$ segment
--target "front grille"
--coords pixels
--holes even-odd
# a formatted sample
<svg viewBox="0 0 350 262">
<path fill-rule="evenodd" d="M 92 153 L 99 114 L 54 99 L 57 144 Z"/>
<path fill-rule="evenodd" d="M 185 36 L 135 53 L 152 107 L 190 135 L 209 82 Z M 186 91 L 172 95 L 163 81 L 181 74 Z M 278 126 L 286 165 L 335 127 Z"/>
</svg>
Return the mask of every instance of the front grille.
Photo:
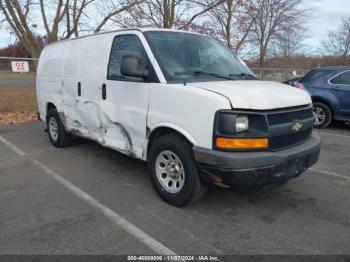
<svg viewBox="0 0 350 262">
<path fill-rule="evenodd" d="M 308 109 L 299 110 L 299 111 L 286 112 L 270 114 L 267 116 L 269 125 L 272 126 L 289 123 L 291 123 L 296 120 L 303 120 L 311 118 L 313 118 L 313 112 L 312 108 L 308 108 Z"/>
<path fill-rule="evenodd" d="M 297 144 L 304 141 L 310 137 L 312 132 L 312 128 L 311 128 L 304 130 L 297 133 L 293 133 L 281 136 L 274 137 L 270 138 L 270 149 L 275 150 L 287 147 L 293 145 Z"/>
<path fill-rule="evenodd" d="M 271 112 L 266 115 L 268 121 L 270 133 L 270 144 L 269 146 L 271 150 L 280 150 L 284 148 L 292 146 L 302 142 L 306 140 L 310 137 L 312 133 L 312 129 L 314 120 L 312 107 L 307 108 L 297 109 L 288 109 L 284 111 L 276 112 Z M 296 123 L 297 120 L 301 125 L 301 129 L 296 131 L 293 127 Z"/>
</svg>

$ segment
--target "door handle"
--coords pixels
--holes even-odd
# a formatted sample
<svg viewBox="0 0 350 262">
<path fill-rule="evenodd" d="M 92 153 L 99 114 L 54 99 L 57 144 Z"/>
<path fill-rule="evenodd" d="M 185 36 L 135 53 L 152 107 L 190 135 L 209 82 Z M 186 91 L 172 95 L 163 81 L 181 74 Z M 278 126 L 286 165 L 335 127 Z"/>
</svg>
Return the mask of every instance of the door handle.
<svg viewBox="0 0 350 262">
<path fill-rule="evenodd" d="M 78 82 L 77 89 L 78 96 L 81 96 L 81 82 Z"/>
<path fill-rule="evenodd" d="M 106 93 L 106 84 L 102 84 L 102 100 L 106 100 L 106 96 L 107 98 Z"/>
</svg>

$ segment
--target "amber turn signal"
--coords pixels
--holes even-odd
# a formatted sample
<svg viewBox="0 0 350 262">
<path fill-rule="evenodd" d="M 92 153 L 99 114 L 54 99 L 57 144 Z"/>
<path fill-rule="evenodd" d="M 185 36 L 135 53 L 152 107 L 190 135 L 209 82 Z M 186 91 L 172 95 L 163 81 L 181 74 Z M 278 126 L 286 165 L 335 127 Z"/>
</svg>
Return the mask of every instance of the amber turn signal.
<svg viewBox="0 0 350 262">
<path fill-rule="evenodd" d="M 269 142 L 268 138 L 250 139 L 241 139 L 221 138 L 216 138 L 216 146 L 217 148 L 226 149 L 263 149 L 268 147 Z"/>
</svg>

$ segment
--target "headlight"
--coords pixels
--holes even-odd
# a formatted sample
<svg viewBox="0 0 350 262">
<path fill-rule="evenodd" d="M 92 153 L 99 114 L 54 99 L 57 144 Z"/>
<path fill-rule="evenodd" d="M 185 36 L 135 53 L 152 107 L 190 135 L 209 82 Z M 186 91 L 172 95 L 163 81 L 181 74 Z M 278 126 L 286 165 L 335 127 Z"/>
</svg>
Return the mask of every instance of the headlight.
<svg viewBox="0 0 350 262">
<path fill-rule="evenodd" d="M 268 148 L 269 144 L 269 137 L 267 121 L 265 115 L 262 113 L 256 113 L 241 111 L 236 112 L 231 110 L 220 110 L 215 115 L 213 147 L 216 149 L 228 151 L 257 150 L 263 150 Z"/>
<path fill-rule="evenodd" d="M 235 121 L 235 129 L 237 133 L 241 133 L 247 131 L 249 128 L 249 121 L 247 116 L 238 116 Z"/>
</svg>

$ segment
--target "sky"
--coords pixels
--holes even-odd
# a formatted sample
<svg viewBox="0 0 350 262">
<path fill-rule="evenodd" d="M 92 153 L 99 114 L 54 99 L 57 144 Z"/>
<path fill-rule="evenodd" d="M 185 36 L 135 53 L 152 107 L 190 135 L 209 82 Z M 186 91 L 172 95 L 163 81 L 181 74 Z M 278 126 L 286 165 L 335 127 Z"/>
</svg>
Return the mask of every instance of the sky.
<svg viewBox="0 0 350 262">
<path fill-rule="evenodd" d="M 305 25 L 306 29 L 306 33 L 307 39 L 304 41 L 306 45 L 304 49 L 305 53 L 317 54 L 319 51 L 321 42 L 327 35 L 329 31 L 338 28 L 341 22 L 341 18 L 346 16 L 350 16 L 350 0 L 304 0 L 304 6 L 310 9 L 309 13 L 306 20 L 307 22 Z M 7 46 L 11 40 L 12 44 L 15 40 L 13 34 L 12 36 L 6 31 L 4 25 L 0 29 L 0 48 Z"/>
<path fill-rule="evenodd" d="M 308 23 L 306 25 L 307 30 L 305 34 L 309 37 L 304 42 L 311 48 L 312 52 L 316 52 L 319 47 L 322 40 L 326 37 L 328 32 L 332 30 L 337 29 L 341 23 L 342 17 L 350 16 L 350 0 L 307 0 L 304 5 L 306 7 L 311 9 L 309 13 Z"/>
</svg>

